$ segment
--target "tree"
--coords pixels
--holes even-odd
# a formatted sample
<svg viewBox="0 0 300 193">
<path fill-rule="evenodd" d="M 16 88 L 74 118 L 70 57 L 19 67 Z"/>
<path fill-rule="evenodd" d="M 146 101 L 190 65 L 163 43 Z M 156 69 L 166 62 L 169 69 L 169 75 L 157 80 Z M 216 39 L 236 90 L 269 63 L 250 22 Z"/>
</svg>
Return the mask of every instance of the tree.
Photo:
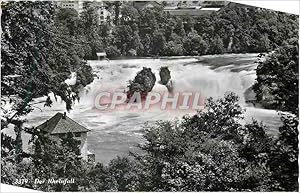
<svg viewBox="0 0 300 193">
<path fill-rule="evenodd" d="M 116 190 L 115 186 L 116 186 L 113 180 L 111 180 L 112 178 L 110 177 L 106 167 L 102 164 L 98 162 L 98 163 L 91 165 L 86 170 L 86 174 L 84 175 L 88 178 L 86 178 L 83 191 L 111 191 Z"/>
<path fill-rule="evenodd" d="M 175 37 L 174 36 L 174 34 L 179 37 L 181 37 L 176 34 L 177 33 L 172 32 L 174 31 L 174 27 L 176 23 L 176 20 L 175 19 L 171 17 L 172 18 L 168 18 L 168 20 L 164 26 L 163 24 L 164 37 L 165 35 L 166 41 L 174 40 L 169 38 L 173 38 L 171 36 Z"/>
<path fill-rule="evenodd" d="M 85 32 L 90 32 L 88 33 L 96 32 L 94 31 L 97 27 L 97 26 L 99 23 L 97 12 L 97 7 L 96 2 L 86 2 L 85 5 L 84 9 L 81 14 L 81 18 L 83 27 L 85 30 Z"/>
<path fill-rule="evenodd" d="M 138 186 L 139 186 L 139 178 L 138 167 L 136 166 L 136 162 L 125 157 L 121 158 L 122 157 L 118 157 L 115 159 L 111 160 L 108 167 L 108 172 L 112 179 L 113 178 L 116 183 L 117 187 L 116 186 L 117 191 L 136 191 Z"/>
<path fill-rule="evenodd" d="M 144 9 L 140 11 L 139 28 L 140 33 L 143 35 L 149 34 L 153 34 L 154 31 L 158 29 L 158 24 L 157 20 L 155 16 L 154 10 L 150 8 L 144 8 Z"/>
<path fill-rule="evenodd" d="M 99 18 L 97 12 L 97 2 L 85 2 L 85 6 L 84 9 L 81 14 L 81 19 L 82 27 L 84 30 L 84 40 L 83 40 L 86 45 L 83 46 L 89 46 L 90 48 L 90 52 L 86 52 L 85 59 L 96 59 L 97 57 L 96 53 L 104 50 L 103 49 L 102 39 L 99 35 L 101 31 L 99 28 Z"/>
<path fill-rule="evenodd" d="M 121 56 L 121 53 L 119 49 L 115 46 L 108 46 L 105 50 L 105 51 L 107 55 L 107 57 L 111 58 Z"/>
<path fill-rule="evenodd" d="M 150 52 L 154 55 L 160 55 L 164 52 L 163 51 L 165 48 L 166 41 L 164 36 L 162 32 L 156 30 L 153 34 L 153 38 L 151 44 L 152 42 L 151 48 L 152 46 L 152 52 Z"/>
<path fill-rule="evenodd" d="M 184 16 L 183 20 L 184 22 L 184 29 L 186 33 L 188 33 L 192 31 L 193 30 L 194 30 L 195 21 L 194 20 L 191 16 Z"/>
<path fill-rule="evenodd" d="M 255 42 L 256 48 L 257 51 L 262 52 L 266 52 L 270 51 L 271 45 L 270 46 L 270 41 L 267 35 L 265 34 L 261 35 L 263 34 L 260 34 L 261 37 Z"/>
<path fill-rule="evenodd" d="M 126 25 L 120 25 L 116 27 L 116 31 L 114 33 L 116 40 L 116 45 L 118 49 L 120 49 L 122 55 L 126 56 L 128 52 L 132 47 L 133 49 L 133 35 L 132 37 L 133 32 L 130 26 Z"/>
<path fill-rule="evenodd" d="M 21 131 L 32 132 L 31 129 L 24 128 L 23 124 L 25 121 L 24 116 L 31 112 L 34 106 L 33 99 L 43 96 L 46 100 L 39 102 L 51 107 L 52 102 L 48 94 L 52 93 L 57 97 L 61 97 L 66 103 L 66 109 L 70 110 L 74 100 L 78 99 L 79 89 L 89 83 L 93 80 L 91 68 L 82 60 L 81 47 L 69 34 L 65 34 L 58 29 L 67 29 L 66 23 L 54 23 L 59 20 L 54 20 L 55 7 L 53 2 L 2 2 L 1 26 L 3 30 L 1 42 L 3 49 L 1 49 L 1 58 L 2 62 L 1 69 L 2 74 L 1 79 L 1 90 L 2 96 L 1 101 L 5 103 L 5 107 L 1 105 L 2 114 L 1 119 L 1 130 L 6 128 L 10 129 L 14 128 L 17 138 L 14 140 L 1 132 L 1 139 L 3 143 L 1 147 L 1 152 L 4 152 L 3 157 L 4 170 L 7 169 L 4 173 L 7 182 L 13 182 L 14 172 L 21 173 L 27 167 L 26 163 L 31 156 L 23 152 L 21 140 Z M 73 71 L 79 77 L 74 85 L 68 85 L 64 82 L 69 76 Z M 9 170 L 13 164 L 15 169 Z"/>
<path fill-rule="evenodd" d="M 288 113 L 284 113 L 281 117 L 283 124 L 279 129 L 280 134 L 278 140 L 276 140 L 275 146 L 272 150 L 270 159 L 268 160 L 268 164 L 271 168 L 273 180 L 278 182 L 278 187 L 275 187 L 279 190 L 290 191 L 297 191 L 299 187 L 298 180 L 299 173 L 298 158 L 298 127 L 299 123 L 298 119 L 295 115 Z"/>
<path fill-rule="evenodd" d="M 208 48 L 208 46 L 206 43 L 198 33 L 194 30 L 192 31 L 191 31 L 183 41 L 183 43 L 184 49 L 186 54 L 191 55 L 202 55 L 206 53 Z"/>
<path fill-rule="evenodd" d="M 65 26 L 68 30 L 68 33 L 65 33 L 73 36 L 77 36 L 82 34 L 81 27 L 81 21 L 76 10 L 72 9 L 58 9 L 57 13 L 55 15 L 55 22 L 59 24 L 60 23 Z"/>
<path fill-rule="evenodd" d="M 241 125 L 239 121 L 243 118 L 243 110 L 238 103 L 238 97 L 232 93 L 228 93 L 223 98 L 215 100 L 210 98 L 207 102 L 205 111 L 200 111 L 192 117 L 186 116 L 180 121 L 161 121 L 146 130 L 144 137 L 147 142 L 140 146 L 144 152 L 140 155 L 136 154 L 134 155 L 140 166 L 141 179 L 140 188 L 145 191 L 236 191 L 256 190 L 254 191 L 268 191 L 273 190 L 269 183 L 272 183 L 270 170 L 266 165 L 270 147 L 272 146 L 271 139 L 265 134 L 263 126 L 255 122 L 250 123 L 246 125 Z M 252 150 L 255 155 L 250 156 Z M 248 155 L 247 150 L 251 150 Z"/>
<path fill-rule="evenodd" d="M 222 54 L 226 51 L 225 50 L 224 46 L 223 41 L 220 37 L 221 36 L 216 35 L 218 36 L 216 36 L 213 38 L 211 47 L 210 47 L 208 52 L 212 54 Z"/>
<path fill-rule="evenodd" d="M 151 46 L 151 38 L 150 34 L 146 34 L 141 40 L 144 48 L 144 54 L 142 55 L 146 56 L 150 56 Z"/>
<path fill-rule="evenodd" d="M 133 44 L 133 48 L 137 49 L 136 50 L 136 52 L 138 56 L 142 56 L 144 52 L 144 47 L 142 43 L 141 44 L 141 39 L 139 35 L 138 31 L 134 31 Z"/>
<path fill-rule="evenodd" d="M 286 42 L 273 53 L 269 55 L 265 61 L 261 61 L 258 66 L 256 71 L 257 75 L 257 81 L 254 86 L 254 90 L 256 93 L 257 99 L 264 107 L 269 108 L 291 112 L 298 115 L 298 69 L 299 71 L 298 62 L 298 41 L 295 39 L 291 39 Z"/>
<path fill-rule="evenodd" d="M 183 37 L 186 35 L 186 31 L 185 33 L 183 22 L 182 19 L 178 18 L 176 18 L 176 24 L 174 28 L 174 32 L 180 36 Z"/>
<path fill-rule="evenodd" d="M 182 44 L 176 44 L 175 42 L 171 41 L 170 41 L 166 44 L 164 52 L 165 54 L 163 55 L 172 56 L 179 56 L 183 55 L 183 48 Z"/>
</svg>

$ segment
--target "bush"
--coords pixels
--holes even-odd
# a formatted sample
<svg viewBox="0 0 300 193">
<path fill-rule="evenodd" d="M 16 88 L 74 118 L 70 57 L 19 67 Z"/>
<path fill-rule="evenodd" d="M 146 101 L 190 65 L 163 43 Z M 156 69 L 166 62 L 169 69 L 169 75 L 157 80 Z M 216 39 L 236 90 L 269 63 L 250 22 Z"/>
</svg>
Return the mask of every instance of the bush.
<svg viewBox="0 0 300 193">
<path fill-rule="evenodd" d="M 164 55 L 169 56 L 178 56 L 183 55 L 183 48 L 182 44 L 177 43 L 177 45 L 175 42 L 171 41 L 169 41 L 166 45 L 164 52 Z"/>
<path fill-rule="evenodd" d="M 141 165 L 142 174 L 140 183 L 143 191 L 250 191 L 268 191 L 273 190 L 272 185 L 277 184 L 271 180 L 271 171 L 266 165 L 272 140 L 265 134 L 263 125 L 259 124 L 255 121 L 246 125 L 241 125 L 239 120 L 243 118 L 243 110 L 238 103 L 238 98 L 234 93 L 229 93 L 223 98 L 216 100 L 209 99 L 206 105 L 206 109 L 191 117 L 185 117 L 180 121 L 171 122 L 169 121 L 160 121 L 154 126 L 146 130 L 145 138 L 147 142 L 140 147 L 146 152 L 142 155 L 136 156 L 137 160 Z M 246 154 L 249 149 L 250 153 Z"/>
<path fill-rule="evenodd" d="M 137 53 L 135 49 L 130 49 L 128 52 L 128 56 L 137 56 Z"/>
<path fill-rule="evenodd" d="M 298 90 L 299 64 L 298 54 L 299 54 L 298 39 L 290 39 L 272 53 L 267 57 L 265 61 L 260 61 L 256 71 L 257 77 L 257 81 L 253 88 L 256 93 L 257 99 L 265 108 L 269 108 L 279 110 L 288 111 L 298 115 L 298 98 L 299 94 Z"/>
<path fill-rule="evenodd" d="M 105 50 L 106 53 L 108 58 L 118 57 L 121 56 L 121 53 L 119 49 L 115 46 L 108 46 Z"/>
<path fill-rule="evenodd" d="M 272 172 L 272 176 L 273 180 L 278 182 L 278 189 L 285 191 L 297 191 L 299 187 L 298 180 L 299 171 L 298 160 L 298 126 L 299 122 L 297 116 L 289 113 L 284 113 L 281 117 L 283 124 L 279 129 L 280 134 L 278 140 L 276 140 L 275 145 L 272 150 L 270 159 L 268 160 L 268 164 Z"/>
</svg>

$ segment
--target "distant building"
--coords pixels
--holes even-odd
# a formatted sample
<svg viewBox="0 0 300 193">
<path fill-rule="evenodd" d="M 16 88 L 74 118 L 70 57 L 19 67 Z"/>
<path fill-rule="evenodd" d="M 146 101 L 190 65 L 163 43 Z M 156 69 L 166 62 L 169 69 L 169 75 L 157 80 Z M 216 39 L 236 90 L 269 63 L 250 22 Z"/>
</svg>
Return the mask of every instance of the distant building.
<svg viewBox="0 0 300 193">
<path fill-rule="evenodd" d="M 106 5 L 103 1 L 99 1 L 98 4 L 97 11 L 99 18 L 99 22 L 100 24 L 111 21 L 112 20 L 112 16 L 111 12 L 106 8 L 108 8 L 107 3 Z"/>
<path fill-rule="evenodd" d="M 162 5 L 160 4 L 162 3 L 155 1 L 134 1 L 133 4 L 134 7 L 138 9 L 150 8 L 154 8 L 154 7 Z"/>
<path fill-rule="evenodd" d="M 215 12 L 219 11 L 222 8 L 209 8 L 203 7 L 197 6 L 199 7 L 187 7 L 173 8 L 167 7 L 163 10 L 167 12 L 168 12 L 172 15 L 179 16 L 194 16 L 207 15 L 212 13 Z"/>
<path fill-rule="evenodd" d="M 168 3 L 164 8 L 164 11 L 168 12 L 172 15 L 179 16 L 190 16 L 195 17 L 203 15 L 207 15 L 220 10 L 221 8 L 226 6 L 229 2 L 225 1 L 177 1 L 172 3 Z"/>
<path fill-rule="evenodd" d="M 101 24 L 111 20 L 112 19 L 112 15 L 110 12 L 107 8 L 108 7 L 107 4 L 102 1 L 90 1 L 77 0 L 73 1 L 57 1 L 57 5 L 62 8 L 66 8 L 75 9 L 80 15 L 84 9 L 86 3 L 93 3 L 93 4 L 95 7 L 96 8 L 99 19 L 99 24 Z"/>
<path fill-rule="evenodd" d="M 62 114 L 63 113 L 58 113 L 45 122 L 37 127 L 37 129 L 41 129 L 40 130 L 50 134 L 50 135 L 55 137 L 60 138 L 64 137 L 68 132 L 73 133 L 73 134 L 75 138 L 76 139 L 80 141 L 80 152 L 83 159 L 86 160 L 95 161 L 95 155 L 89 152 L 87 148 L 87 134 L 90 130 L 79 124 L 70 118 L 66 116 L 66 113 Z"/>
<path fill-rule="evenodd" d="M 74 9 L 80 14 L 83 10 L 83 1 L 77 0 L 79 1 L 57 1 L 57 5 L 62 8 L 70 8 Z"/>
<path fill-rule="evenodd" d="M 96 55 L 97 55 L 97 59 L 100 60 L 106 59 L 106 55 L 107 56 L 105 52 L 97 52 Z"/>
<path fill-rule="evenodd" d="M 233 2 L 229 2 L 227 6 L 228 7 L 232 7 L 230 8 L 237 7 L 238 7 L 246 10 L 247 12 L 251 10 L 251 9 L 255 9 L 260 11 L 264 9 L 265 8 L 257 7 L 253 6 L 239 3 Z"/>
</svg>

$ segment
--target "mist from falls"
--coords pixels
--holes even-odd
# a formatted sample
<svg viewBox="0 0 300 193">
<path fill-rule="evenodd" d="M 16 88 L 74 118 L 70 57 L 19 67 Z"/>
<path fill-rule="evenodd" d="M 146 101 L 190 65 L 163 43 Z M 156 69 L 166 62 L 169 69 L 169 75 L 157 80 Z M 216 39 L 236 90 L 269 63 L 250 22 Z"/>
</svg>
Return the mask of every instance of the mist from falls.
<svg viewBox="0 0 300 193">
<path fill-rule="evenodd" d="M 121 91 L 125 90 L 129 80 L 133 79 L 138 71 L 145 67 L 150 67 L 155 74 L 157 81 L 152 91 L 155 92 L 167 92 L 166 87 L 159 84 L 159 68 L 162 66 L 168 66 L 170 70 L 175 92 L 188 91 L 199 92 L 206 98 L 211 97 L 216 98 L 223 97 L 225 93 L 230 91 L 239 95 L 240 99 L 240 103 L 246 110 L 244 122 L 250 122 L 252 118 L 263 121 L 267 127 L 267 132 L 275 136 L 281 123 L 278 115 L 276 111 L 256 108 L 246 103 L 244 93 L 254 82 L 256 77 L 255 72 L 257 54 L 236 54 L 234 55 L 206 56 L 197 58 L 189 57 L 158 59 L 128 59 L 105 61 L 88 61 L 92 67 L 94 72 L 97 76 L 92 83 L 84 88 L 80 93 L 81 97 L 80 101 L 75 103 L 74 107 L 67 115 L 79 123 L 92 130 L 88 135 L 88 149 L 92 152 L 96 154 L 96 160 L 105 163 L 118 155 L 127 155 L 129 151 L 136 150 L 136 145 L 143 142 L 142 134 L 145 123 L 150 124 L 158 120 L 173 120 L 181 117 L 187 112 L 177 111 L 166 111 L 158 109 L 152 109 L 148 111 L 100 111 L 94 107 L 94 98 L 99 92 L 108 90 Z M 47 107 L 39 106 L 42 110 L 36 109 L 27 116 L 28 121 L 27 125 L 37 126 L 47 120 L 58 112 L 65 112 L 65 104 L 58 99 L 51 108 Z"/>
</svg>

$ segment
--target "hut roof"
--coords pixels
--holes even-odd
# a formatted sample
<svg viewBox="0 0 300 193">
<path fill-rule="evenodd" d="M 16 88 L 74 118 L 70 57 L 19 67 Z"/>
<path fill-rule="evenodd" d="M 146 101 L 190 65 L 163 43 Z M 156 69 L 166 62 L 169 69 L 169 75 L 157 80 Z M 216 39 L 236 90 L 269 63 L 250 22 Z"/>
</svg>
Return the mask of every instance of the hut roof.
<svg viewBox="0 0 300 193">
<path fill-rule="evenodd" d="M 95 54 L 98 56 L 106 56 L 106 53 L 104 52 L 99 52 Z"/>
<path fill-rule="evenodd" d="M 70 118 L 66 116 L 67 115 L 60 113 L 58 113 L 56 114 L 48 120 L 46 121 L 42 124 L 36 128 L 51 134 L 55 134 L 73 132 L 71 133 L 82 132 L 86 132 L 90 131 L 90 130 L 79 124 Z"/>
</svg>

